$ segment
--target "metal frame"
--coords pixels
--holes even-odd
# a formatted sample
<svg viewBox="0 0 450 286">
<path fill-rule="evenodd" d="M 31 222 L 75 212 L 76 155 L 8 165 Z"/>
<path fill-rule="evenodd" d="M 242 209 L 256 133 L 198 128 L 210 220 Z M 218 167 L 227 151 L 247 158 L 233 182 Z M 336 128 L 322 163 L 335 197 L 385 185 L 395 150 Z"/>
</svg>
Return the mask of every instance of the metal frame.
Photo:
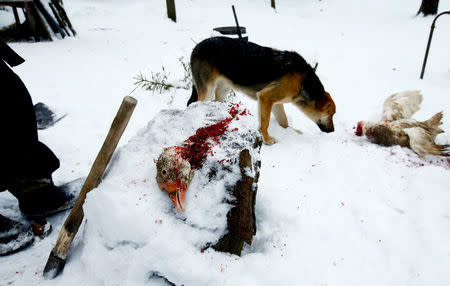
<svg viewBox="0 0 450 286">
<path fill-rule="evenodd" d="M 243 39 L 242 38 L 241 30 L 239 25 L 237 16 L 234 5 L 232 5 L 232 9 L 236 25 L 237 29 L 237 31 L 239 39 Z"/>
<path fill-rule="evenodd" d="M 423 79 L 424 74 L 427 61 L 432 38 L 435 26 L 435 23 L 437 19 L 441 16 L 445 14 L 450 14 L 450 11 L 446 11 L 437 15 L 434 19 L 431 26 L 428 41 L 427 46 L 423 63 L 421 72 L 420 79 Z"/>
</svg>

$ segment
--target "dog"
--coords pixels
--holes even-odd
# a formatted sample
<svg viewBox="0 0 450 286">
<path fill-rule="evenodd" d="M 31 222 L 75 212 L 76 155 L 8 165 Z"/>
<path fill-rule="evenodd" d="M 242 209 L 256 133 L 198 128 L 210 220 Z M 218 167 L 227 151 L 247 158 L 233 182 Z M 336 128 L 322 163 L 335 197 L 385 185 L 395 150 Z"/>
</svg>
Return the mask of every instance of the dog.
<svg viewBox="0 0 450 286">
<path fill-rule="evenodd" d="M 227 94 L 231 89 L 239 91 L 258 101 L 259 129 L 265 144 L 272 145 L 278 141 L 269 135 L 268 130 L 271 111 L 282 128 L 289 127 L 283 104 L 287 103 L 293 103 L 313 121 L 317 124 L 322 132 L 334 132 L 333 117 L 336 111 L 335 103 L 328 92 L 326 92 L 314 69 L 296 52 L 276 50 L 268 47 L 264 47 L 241 39 L 233 39 L 225 37 L 213 37 L 202 41 L 196 45 L 191 54 L 190 64 L 193 80 L 192 94 L 187 104 L 188 106 L 195 101 L 204 101 L 211 100 L 214 94 L 216 101 L 225 101 Z"/>
</svg>

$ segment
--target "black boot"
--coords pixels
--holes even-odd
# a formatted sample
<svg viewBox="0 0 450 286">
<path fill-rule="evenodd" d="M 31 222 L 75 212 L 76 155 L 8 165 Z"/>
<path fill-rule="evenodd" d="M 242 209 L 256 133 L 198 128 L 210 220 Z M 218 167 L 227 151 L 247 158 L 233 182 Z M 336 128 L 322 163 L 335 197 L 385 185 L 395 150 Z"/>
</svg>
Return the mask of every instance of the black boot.
<svg viewBox="0 0 450 286">
<path fill-rule="evenodd" d="M 32 219 L 46 217 L 56 213 L 73 207 L 76 200 L 75 195 L 70 192 L 70 188 L 73 184 L 70 183 L 59 187 L 54 185 L 51 178 L 32 180 L 22 180 L 16 179 L 12 185 L 7 189 L 19 200 L 19 208 L 25 217 Z"/>
<path fill-rule="evenodd" d="M 7 255 L 24 248 L 32 244 L 34 240 L 34 235 L 30 226 L 7 218 L 1 215 L 0 216 L 0 256 Z"/>
</svg>

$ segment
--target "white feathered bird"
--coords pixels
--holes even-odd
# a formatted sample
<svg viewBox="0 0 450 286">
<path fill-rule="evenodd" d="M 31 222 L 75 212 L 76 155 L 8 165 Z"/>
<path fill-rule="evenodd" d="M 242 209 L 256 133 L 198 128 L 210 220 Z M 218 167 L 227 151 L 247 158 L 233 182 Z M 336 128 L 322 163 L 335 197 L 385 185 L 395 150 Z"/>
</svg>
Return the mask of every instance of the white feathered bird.
<svg viewBox="0 0 450 286">
<path fill-rule="evenodd" d="M 442 145 L 436 144 L 435 140 L 436 136 L 444 131 L 439 127 L 442 123 L 441 121 L 443 116 L 442 112 L 437 113 L 428 120 L 422 122 L 411 119 L 412 115 L 419 110 L 422 100 L 422 96 L 419 91 L 404 91 L 390 96 L 384 101 L 382 120 L 378 122 L 359 121 L 357 125 L 355 134 L 359 136 L 365 136 L 372 142 L 381 145 L 387 146 L 398 145 L 410 148 L 420 156 L 422 157 L 428 154 L 443 156 L 450 156 L 449 145 Z"/>
</svg>

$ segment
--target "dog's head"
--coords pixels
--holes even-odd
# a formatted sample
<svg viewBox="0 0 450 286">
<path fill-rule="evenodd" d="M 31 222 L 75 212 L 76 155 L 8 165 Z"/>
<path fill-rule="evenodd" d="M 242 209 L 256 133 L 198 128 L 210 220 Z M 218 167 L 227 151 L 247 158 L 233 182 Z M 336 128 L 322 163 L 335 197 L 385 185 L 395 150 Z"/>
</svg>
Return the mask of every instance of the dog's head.
<svg viewBox="0 0 450 286">
<path fill-rule="evenodd" d="M 325 91 L 322 84 L 314 71 L 310 71 L 305 77 L 301 85 L 300 91 L 298 96 L 294 98 L 294 104 L 298 107 L 313 121 L 317 124 L 321 131 L 326 132 L 334 132 L 333 116 L 336 111 L 336 106 L 329 93 Z"/>
</svg>

